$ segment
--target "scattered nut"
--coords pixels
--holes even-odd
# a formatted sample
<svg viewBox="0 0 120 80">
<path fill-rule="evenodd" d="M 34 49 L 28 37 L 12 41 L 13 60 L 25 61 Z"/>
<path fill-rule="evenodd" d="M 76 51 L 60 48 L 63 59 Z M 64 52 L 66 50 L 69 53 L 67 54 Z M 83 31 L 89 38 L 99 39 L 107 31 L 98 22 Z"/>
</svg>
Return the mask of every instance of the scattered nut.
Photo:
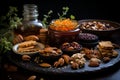
<svg viewBox="0 0 120 80">
<path fill-rule="evenodd" d="M 63 58 L 60 58 L 58 61 L 59 65 L 62 66 L 63 66 L 65 62 Z"/>
<path fill-rule="evenodd" d="M 31 57 L 28 55 L 22 55 L 22 60 L 26 61 L 30 61 Z"/>
<path fill-rule="evenodd" d="M 100 65 L 101 60 L 96 58 L 91 58 L 89 62 L 89 66 L 94 67 L 96 67 Z"/>
<path fill-rule="evenodd" d="M 103 57 L 103 62 L 108 62 L 112 59 L 110 57 Z"/>
<path fill-rule="evenodd" d="M 59 66 L 59 62 L 57 61 L 54 62 L 54 67 L 58 68 L 57 67 Z"/>
<path fill-rule="evenodd" d="M 35 75 L 33 75 L 31 76 L 26 80 L 36 80 L 36 76 Z"/>
<path fill-rule="evenodd" d="M 40 63 L 42 64 L 39 64 L 41 67 L 48 68 L 52 66 L 48 63 Z"/>
<path fill-rule="evenodd" d="M 67 55 L 65 54 L 61 56 L 63 57 L 66 64 L 69 64 L 70 58 L 71 57 Z"/>
<path fill-rule="evenodd" d="M 78 69 L 79 68 L 79 64 L 75 62 L 72 62 L 71 65 L 72 69 Z"/>
</svg>

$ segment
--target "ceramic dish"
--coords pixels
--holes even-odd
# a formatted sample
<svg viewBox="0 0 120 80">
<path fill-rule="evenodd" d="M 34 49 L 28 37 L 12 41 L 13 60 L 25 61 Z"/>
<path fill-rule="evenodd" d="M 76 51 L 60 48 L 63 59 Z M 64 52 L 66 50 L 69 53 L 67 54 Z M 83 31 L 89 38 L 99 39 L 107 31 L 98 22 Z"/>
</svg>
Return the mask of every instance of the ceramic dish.
<svg viewBox="0 0 120 80">
<path fill-rule="evenodd" d="M 38 50 L 33 52 L 25 52 L 21 53 L 23 52 L 18 52 L 18 48 L 20 43 L 19 43 L 15 45 L 14 45 L 12 49 L 14 53 L 21 55 L 26 55 L 24 54 L 29 55 L 35 54 L 39 52 Z M 41 43 L 39 43 L 37 42 L 36 48 L 39 49 L 44 49 L 45 47 L 45 45 Z"/>
<path fill-rule="evenodd" d="M 83 20 L 80 20 L 78 21 L 80 26 L 80 28 L 82 31 L 82 32 L 95 34 L 101 38 L 103 38 L 104 36 L 104 38 L 107 37 L 108 37 L 118 30 L 120 29 L 120 24 L 119 23 L 107 20 L 92 19 L 91 19 L 87 19 Z"/>
</svg>

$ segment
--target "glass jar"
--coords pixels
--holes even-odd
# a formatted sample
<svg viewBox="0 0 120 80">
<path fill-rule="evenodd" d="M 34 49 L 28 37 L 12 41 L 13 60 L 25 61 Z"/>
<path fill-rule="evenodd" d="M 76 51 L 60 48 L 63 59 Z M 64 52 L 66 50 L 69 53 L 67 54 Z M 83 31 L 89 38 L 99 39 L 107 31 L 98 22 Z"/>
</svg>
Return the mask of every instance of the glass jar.
<svg viewBox="0 0 120 80">
<path fill-rule="evenodd" d="M 44 28 L 43 27 L 43 25 L 41 21 L 39 20 L 38 19 L 39 14 L 38 13 L 38 9 L 37 5 L 33 4 L 26 4 L 22 7 L 24 8 L 23 11 L 23 18 L 22 25 L 18 26 L 17 29 L 14 30 L 15 35 L 21 34 L 24 38 L 25 37 L 30 35 L 34 35 L 39 36 L 40 32 L 40 29 Z"/>
</svg>

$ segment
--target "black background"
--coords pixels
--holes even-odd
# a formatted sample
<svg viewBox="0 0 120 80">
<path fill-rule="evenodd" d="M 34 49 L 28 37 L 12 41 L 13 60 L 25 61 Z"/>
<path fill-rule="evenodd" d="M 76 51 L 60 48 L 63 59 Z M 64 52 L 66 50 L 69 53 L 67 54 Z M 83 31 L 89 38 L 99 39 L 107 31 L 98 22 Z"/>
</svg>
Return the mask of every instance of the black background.
<svg viewBox="0 0 120 80">
<path fill-rule="evenodd" d="M 21 18 L 22 16 L 22 12 L 24 3 L 25 4 L 30 4 L 28 3 L 36 4 L 38 7 L 39 14 L 39 18 L 40 20 L 42 19 L 44 14 L 48 14 L 46 13 L 50 10 L 53 10 L 54 11 L 52 15 L 51 14 L 51 19 L 58 18 L 57 12 L 61 13 L 62 11 L 62 7 L 68 6 L 70 8 L 68 14 L 68 15 L 73 14 L 76 18 L 77 20 L 86 19 L 102 19 L 109 20 L 113 21 L 120 22 L 120 15 L 119 6 L 119 2 L 118 2 L 115 0 L 110 0 L 112 1 L 106 0 L 94 0 L 96 1 L 92 0 L 0 0 L 0 15 L 5 15 L 5 13 L 7 13 L 9 5 L 10 6 L 14 6 L 18 8 L 19 12 L 20 13 L 18 13 Z"/>
</svg>

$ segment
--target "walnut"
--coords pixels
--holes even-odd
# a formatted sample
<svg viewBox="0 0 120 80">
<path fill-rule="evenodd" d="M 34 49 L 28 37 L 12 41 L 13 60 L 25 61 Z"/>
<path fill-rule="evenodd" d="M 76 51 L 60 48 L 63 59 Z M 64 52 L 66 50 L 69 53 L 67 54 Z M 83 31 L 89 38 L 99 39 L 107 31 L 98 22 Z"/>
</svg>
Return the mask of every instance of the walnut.
<svg viewBox="0 0 120 80">
<path fill-rule="evenodd" d="M 110 57 L 103 57 L 103 62 L 108 62 L 112 59 Z"/>
<path fill-rule="evenodd" d="M 100 65 L 101 60 L 96 58 L 91 58 L 89 62 L 89 66 L 94 67 L 96 67 Z"/>
</svg>

